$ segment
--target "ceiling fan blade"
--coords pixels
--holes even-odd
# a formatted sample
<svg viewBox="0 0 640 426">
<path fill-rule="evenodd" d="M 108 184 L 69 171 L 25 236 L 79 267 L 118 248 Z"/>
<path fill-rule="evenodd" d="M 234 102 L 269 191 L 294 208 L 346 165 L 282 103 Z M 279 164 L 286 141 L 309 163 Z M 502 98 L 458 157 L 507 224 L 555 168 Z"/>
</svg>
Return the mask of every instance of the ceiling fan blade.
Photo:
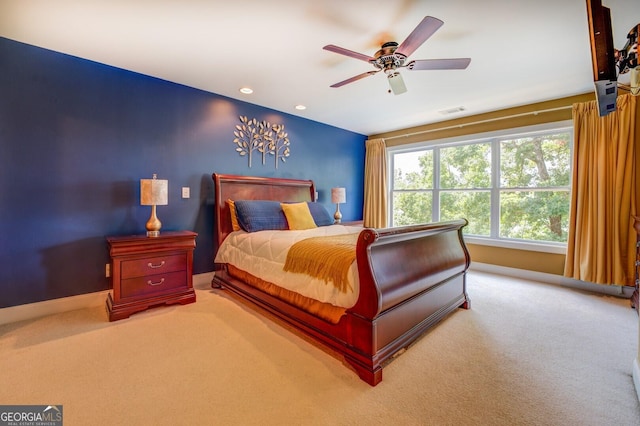
<svg viewBox="0 0 640 426">
<path fill-rule="evenodd" d="M 334 84 L 329 87 L 335 88 L 340 87 L 342 86 L 356 81 L 371 75 L 375 74 L 381 70 L 377 70 L 375 71 L 371 71 L 360 74 L 340 82 Z"/>
<path fill-rule="evenodd" d="M 411 33 L 398 47 L 395 52 L 408 57 L 441 27 L 444 23 L 444 22 L 436 18 L 430 16 L 426 16 Z"/>
<path fill-rule="evenodd" d="M 406 92 L 407 90 L 401 74 L 396 71 L 388 74 L 388 81 L 392 91 L 393 91 L 394 95 L 398 95 Z"/>
<path fill-rule="evenodd" d="M 375 58 L 367 55 L 356 52 L 337 46 L 329 44 L 323 47 L 323 49 L 329 51 L 347 56 L 368 62 L 375 61 Z"/>
<path fill-rule="evenodd" d="M 410 61 L 405 67 L 411 70 L 440 70 L 463 69 L 467 68 L 471 60 L 470 58 L 454 58 L 450 59 L 438 59 L 418 60 Z"/>
</svg>

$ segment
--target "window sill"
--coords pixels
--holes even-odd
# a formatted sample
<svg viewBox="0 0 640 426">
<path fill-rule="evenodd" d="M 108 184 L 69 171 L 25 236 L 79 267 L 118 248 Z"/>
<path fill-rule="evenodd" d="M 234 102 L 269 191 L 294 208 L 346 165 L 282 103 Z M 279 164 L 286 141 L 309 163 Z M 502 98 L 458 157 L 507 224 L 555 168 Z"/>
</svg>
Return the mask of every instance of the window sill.
<svg viewBox="0 0 640 426">
<path fill-rule="evenodd" d="M 471 244 L 488 246 L 522 250 L 558 254 L 566 254 L 566 244 L 558 243 L 528 242 L 511 240 L 501 240 L 465 235 L 464 238 L 465 242 Z"/>
</svg>

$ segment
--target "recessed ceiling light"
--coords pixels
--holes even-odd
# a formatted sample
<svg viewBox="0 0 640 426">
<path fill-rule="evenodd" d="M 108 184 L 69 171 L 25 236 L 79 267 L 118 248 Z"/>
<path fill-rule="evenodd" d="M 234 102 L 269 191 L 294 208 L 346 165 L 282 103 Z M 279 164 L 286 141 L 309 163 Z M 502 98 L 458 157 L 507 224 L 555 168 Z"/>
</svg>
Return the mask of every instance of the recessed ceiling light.
<svg viewBox="0 0 640 426">
<path fill-rule="evenodd" d="M 240 92 L 244 94 L 249 94 L 253 93 L 253 90 L 251 88 L 247 87 L 242 87 L 241 89 L 240 87 Z"/>
<path fill-rule="evenodd" d="M 306 106 L 304 105 L 298 104 L 300 105 L 296 105 L 295 108 L 297 110 L 305 110 L 306 108 Z"/>
</svg>

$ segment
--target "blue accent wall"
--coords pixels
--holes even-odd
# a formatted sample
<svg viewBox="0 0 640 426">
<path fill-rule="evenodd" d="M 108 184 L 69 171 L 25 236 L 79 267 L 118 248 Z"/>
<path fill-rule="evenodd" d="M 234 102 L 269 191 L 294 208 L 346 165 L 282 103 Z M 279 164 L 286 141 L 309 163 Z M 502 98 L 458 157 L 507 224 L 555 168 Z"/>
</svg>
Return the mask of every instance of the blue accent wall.
<svg viewBox="0 0 640 426">
<path fill-rule="evenodd" d="M 194 274 L 213 271 L 213 172 L 314 180 L 322 202 L 332 214 L 335 208 L 330 201 L 330 187 L 347 187 L 347 203 L 341 206 L 344 221 L 362 219 L 365 136 L 284 113 L 177 84 L 6 39 L 0 37 L 0 308 L 110 289 L 110 282 L 105 276 L 105 264 L 110 261 L 105 236 L 143 234 L 151 207 L 139 205 L 139 180 L 156 174 L 169 182 L 169 205 L 156 208 L 164 230 L 191 230 L 198 233 L 194 255 Z M 250 169 L 247 160 L 235 151 L 233 132 L 240 115 L 285 125 L 291 144 L 291 156 L 276 170 L 271 156 L 265 166 L 255 156 Z M 191 188 L 191 199 L 181 199 L 181 189 L 184 185 Z"/>
</svg>

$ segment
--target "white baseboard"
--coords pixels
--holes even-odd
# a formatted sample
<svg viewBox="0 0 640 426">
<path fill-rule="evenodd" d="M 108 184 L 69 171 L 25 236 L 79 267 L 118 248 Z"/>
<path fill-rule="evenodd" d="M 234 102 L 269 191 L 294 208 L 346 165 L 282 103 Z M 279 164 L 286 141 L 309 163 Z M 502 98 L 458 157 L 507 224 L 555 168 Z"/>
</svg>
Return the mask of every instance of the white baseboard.
<svg viewBox="0 0 640 426">
<path fill-rule="evenodd" d="M 629 286 L 607 285 L 597 284 L 573 279 L 558 275 L 540 272 L 507 267 L 483 263 L 472 262 L 470 266 L 470 270 L 508 276 L 551 284 L 564 286 L 586 291 L 610 295 L 625 298 L 631 298 L 634 288 Z"/>
<path fill-rule="evenodd" d="M 75 310 L 100 306 L 105 306 L 105 302 L 110 289 L 104 291 L 96 292 L 33 303 L 4 308 L 0 309 L 0 325 L 38 318 L 49 315 Z M 209 288 L 214 272 L 199 274 L 193 276 L 193 286 L 197 289 Z"/>
<path fill-rule="evenodd" d="M 640 402 L 640 354 L 637 356 L 639 357 L 634 360 L 633 371 L 633 379 L 638 399 Z"/>
<path fill-rule="evenodd" d="M 0 309 L 0 325 L 37 318 L 53 314 L 80 309 L 94 307 L 105 304 L 106 297 L 109 291 L 96 292 L 33 303 L 4 308 Z"/>
</svg>

